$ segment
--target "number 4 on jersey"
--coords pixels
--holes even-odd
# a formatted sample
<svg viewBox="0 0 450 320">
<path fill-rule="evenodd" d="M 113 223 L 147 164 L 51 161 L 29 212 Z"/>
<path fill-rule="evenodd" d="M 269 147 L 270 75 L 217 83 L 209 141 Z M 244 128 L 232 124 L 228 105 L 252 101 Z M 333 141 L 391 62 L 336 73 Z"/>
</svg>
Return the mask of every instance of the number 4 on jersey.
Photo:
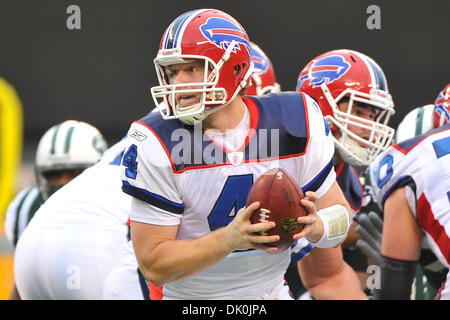
<svg viewBox="0 0 450 320">
<path fill-rule="evenodd" d="M 240 209 L 245 206 L 247 196 L 253 183 L 253 177 L 252 173 L 247 175 L 229 176 L 212 210 L 208 216 L 208 220 L 211 231 L 215 230 L 221 227 L 228 225 Z"/>
<path fill-rule="evenodd" d="M 124 155 L 123 158 L 122 163 L 127 169 L 125 170 L 125 174 L 128 178 L 132 179 L 136 179 L 137 173 L 137 164 L 138 164 L 136 160 L 137 156 L 137 146 L 133 144 L 132 144 Z"/>
</svg>

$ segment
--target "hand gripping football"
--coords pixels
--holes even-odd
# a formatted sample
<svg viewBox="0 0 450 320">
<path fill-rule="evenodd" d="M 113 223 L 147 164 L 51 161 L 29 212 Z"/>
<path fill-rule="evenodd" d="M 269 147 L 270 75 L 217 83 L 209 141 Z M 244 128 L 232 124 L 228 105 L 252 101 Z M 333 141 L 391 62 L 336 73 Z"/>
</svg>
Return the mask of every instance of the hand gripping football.
<svg viewBox="0 0 450 320">
<path fill-rule="evenodd" d="M 250 219 L 252 223 L 272 221 L 276 223 L 275 227 L 265 232 L 260 233 L 263 235 L 280 235 L 280 240 L 267 245 L 278 247 L 278 252 L 282 252 L 291 246 L 293 242 L 292 236 L 302 230 L 305 225 L 297 223 L 297 218 L 307 214 L 306 209 L 300 204 L 300 200 L 304 198 L 303 192 L 295 180 L 291 177 L 287 171 L 279 168 L 275 168 L 269 170 L 261 175 L 255 182 L 251 188 L 247 198 L 246 207 L 255 201 L 259 201 L 261 205 L 252 215 Z"/>
</svg>

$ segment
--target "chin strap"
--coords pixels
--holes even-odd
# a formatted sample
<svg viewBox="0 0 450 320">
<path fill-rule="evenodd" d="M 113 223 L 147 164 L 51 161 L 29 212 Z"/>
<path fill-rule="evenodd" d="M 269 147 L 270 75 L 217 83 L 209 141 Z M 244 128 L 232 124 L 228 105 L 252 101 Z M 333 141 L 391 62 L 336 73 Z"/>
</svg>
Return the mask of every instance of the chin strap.
<svg viewBox="0 0 450 320">
<path fill-rule="evenodd" d="M 355 141 L 349 137 L 344 138 L 344 135 L 338 140 L 334 138 L 335 146 L 339 153 L 342 159 L 347 163 L 354 166 L 364 166 L 370 164 L 362 159 L 368 159 L 368 150 L 362 147 Z"/>
<path fill-rule="evenodd" d="M 218 107 L 205 110 L 200 113 L 197 114 L 179 118 L 180 121 L 188 125 L 195 125 L 201 122 L 205 119 L 212 113 L 217 111 L 228 105 L 229 103 L 223 105 Z"/>
</svg>

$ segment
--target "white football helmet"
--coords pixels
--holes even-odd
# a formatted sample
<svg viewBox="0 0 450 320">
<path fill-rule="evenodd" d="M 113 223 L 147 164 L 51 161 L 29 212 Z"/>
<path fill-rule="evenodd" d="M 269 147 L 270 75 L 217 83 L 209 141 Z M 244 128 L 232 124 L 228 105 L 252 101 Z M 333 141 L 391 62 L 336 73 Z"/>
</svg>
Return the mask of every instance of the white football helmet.
<svg viewBox="0 0 450 320">
<path fill-rule="evenodd" d="M 46 176 L 51 173 L 66 171 L 70 171 L 83 170 L 93 165 L 99 161 L 103 153 L 107 148 L 107 144 L 99 130 L 91 125 L 84 122 L 72 120 L 68 120 L 54 126 L 49 129 L 42 137 L 38 145 L 35 162 L 35 171 L 38 186 L 45 200 L 52 194 L 59 189 L 63 185 L 50 185 L 47 180 Z"/>
<path fill-rule="evenodd" d="M 433 128 L 434 110 L 435 105 L 429 104 L 414 109 L 407 114 L 400 123 L 396 131 L 395 139 L 395 143 L 399 143 L 403 141 L 414 137 L 422 134 Z"/>
</svg>

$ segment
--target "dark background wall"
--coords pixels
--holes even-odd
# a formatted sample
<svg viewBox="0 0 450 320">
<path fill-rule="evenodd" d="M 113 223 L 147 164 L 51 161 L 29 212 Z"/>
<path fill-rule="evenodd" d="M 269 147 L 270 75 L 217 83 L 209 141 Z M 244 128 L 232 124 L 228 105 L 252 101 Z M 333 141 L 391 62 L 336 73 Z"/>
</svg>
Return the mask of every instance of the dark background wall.
<svg viewBox="0 0 450 320">
<path fill-rule="evenodd" d="M 11 0 L 0 0 L 0 74 L 16 87 L 24 107 L 25 141 L 37 140 L 53 124 L 71 118 L 86 121 L 98 127 L 111 144 L 125 133 L 131 122 L 147 113 L 154 106 L 148 89 L 157 83 L 153 62 L 162 33 L 174 18 L 188 10 L 206 7 L 221 9 L 231 14 L 245 27 L 251 39 L 269 55 L 275 68 L 278 80 L 284 90 L 294 90 L 298 73 L 309 60 L 321 53 L 332 49 L 349 48 L 363 52 L 375 59 L 384 70 L 398 111 L 391 123 L 394 127 L 408 111 L 423 104 L 432 103 L 439 92 L 449 80 L 449 56 L 450 51 L 448 15 L 450 8 L 450 1 L 426 0 L 405 1 L 401 0 L 380 1 L 374 0 L 229 0 L 225 1 L 163 0 L 146 1 L 142 0 L 115 1 L 97 0 L 84 1 L 43 0 L 39 1 Z M 66 25 L 66 9 L 71 3 L 81 7 L 81 30 L 69 30 Z M 381 8 L 381 30 L 370 30 L 366 27 L 367 7 L 374 4 Z"/>
</svg>

